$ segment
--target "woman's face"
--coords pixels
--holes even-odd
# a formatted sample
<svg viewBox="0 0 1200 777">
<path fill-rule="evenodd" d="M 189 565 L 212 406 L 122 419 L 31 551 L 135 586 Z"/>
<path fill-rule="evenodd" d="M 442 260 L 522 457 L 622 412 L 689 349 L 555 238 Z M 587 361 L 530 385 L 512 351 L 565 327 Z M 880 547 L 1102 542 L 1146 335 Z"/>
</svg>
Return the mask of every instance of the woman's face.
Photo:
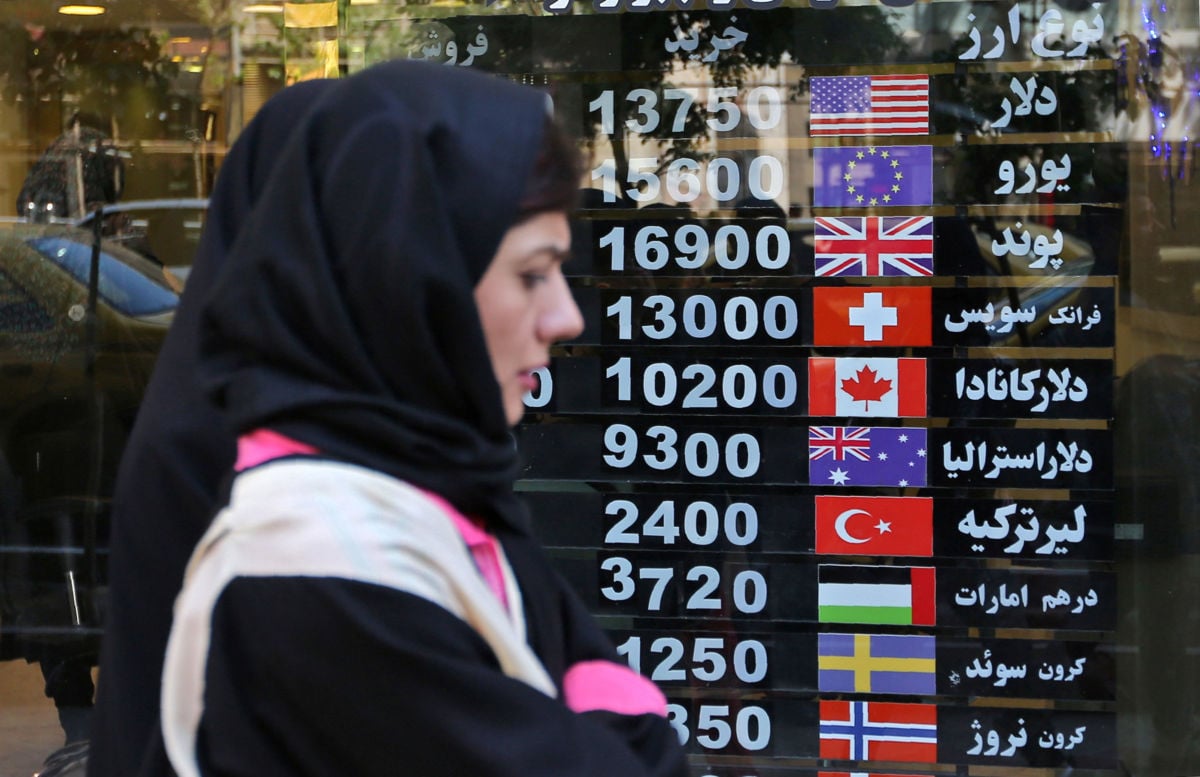
<svg viewBox="0 0 1200 777">
<path fill-rule="evenodd" d="M 567 257 L 570 246 L 570 231 L 566 215 L 561 212 L 545 212 L 526 219 L 507 231 L 494 258 L 476 287 L 474 293 L 494 373 L 500 388 L 507 421 L 514 426 L 524 414 L 523 397 L 526 392 L 537 387 L 534 370 L 549 364 L 549 347 L 557 341 L 576 337 L 583 330 L 583 321 L 562 273 L 562 263 Z"/>
</svg>

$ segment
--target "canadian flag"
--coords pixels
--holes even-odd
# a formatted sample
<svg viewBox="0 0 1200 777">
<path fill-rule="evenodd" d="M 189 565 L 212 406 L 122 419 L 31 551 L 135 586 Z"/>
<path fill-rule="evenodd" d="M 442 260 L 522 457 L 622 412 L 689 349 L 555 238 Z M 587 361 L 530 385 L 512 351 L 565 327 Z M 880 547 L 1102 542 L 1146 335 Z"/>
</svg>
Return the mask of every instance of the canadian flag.
<svg viewBox="0 0 1200 777">
<path fill-rule="evenodd" d="M 874 417 L 922 417 L 927 416 L 926 360 L 922 358 L 817 358 L 809 358 L 809 416 Z"/>
</svg>

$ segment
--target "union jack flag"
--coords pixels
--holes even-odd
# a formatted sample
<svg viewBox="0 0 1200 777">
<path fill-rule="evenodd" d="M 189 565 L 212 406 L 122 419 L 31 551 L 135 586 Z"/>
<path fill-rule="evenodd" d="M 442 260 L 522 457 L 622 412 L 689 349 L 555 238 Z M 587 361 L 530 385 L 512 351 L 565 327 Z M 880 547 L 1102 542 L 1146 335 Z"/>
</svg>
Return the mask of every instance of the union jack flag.
<svg viewBox="0 0 1200 777">
<path fill-rule="evenodd" d="M 863 461 L 870 461 L 870 427 L 810 427 L 810 461 L 832 455 L 833 460 L 846 460 L 848 456 Z"/>
<path fill-rule="evenodd" d="M 885 216 L 881 217 L 816 217 L 815 222 L 815 276 L 933 276 L 933 218 L 928 216 Z"/>
</svg>

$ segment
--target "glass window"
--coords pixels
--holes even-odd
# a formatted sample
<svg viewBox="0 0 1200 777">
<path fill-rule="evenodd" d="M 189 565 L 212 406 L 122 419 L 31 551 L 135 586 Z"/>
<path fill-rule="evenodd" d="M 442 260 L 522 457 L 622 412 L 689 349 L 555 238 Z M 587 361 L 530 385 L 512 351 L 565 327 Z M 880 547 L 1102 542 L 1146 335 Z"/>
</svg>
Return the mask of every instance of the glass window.
<svg viewBox="0 0 1200 777">
<path fill-rule="evenodd" d="M 125 209 L 101 257 L 100 297 L 124 316 L 171 316 L 191 264 L 207 198 L 229 148 L 268 97 L 301 79 L 344 76 L 395 56 L 485 71 L 544 90 L 585 158 L 569 275 L 588 326 L 581 337 L 555 350 L 517 435 L 527 467 L 520 486 L 555 561 L 610 631 L 624 660 L 663 686 L 697 777 L 902 773 L 1183 775 L 1200 772 L 1197 705 L 1200 677 L 1200 232 L 1196 138 L 1200 116 L 1200 11 L 1184 2 L 814 0 L 710 2 L 647 0 L 233 2 L 87 0 L 70 16 L 55 4 L 14 0 L 0 17 L 0 221 L 83 223 L 99 204 Z M 167 323 L 134 337 L 102 387 L 109 414 L 89 414 L 84 309 L 77 287 L 32 300 L 0 273 L 0 343 L 36 343 L 36 359 L 0 347 L 0 544 L 3 578 L 0 679 L 0 773 L 27 773 L 85 727 L 102 612 L 107 502 L 122 446 Z M 26 242 L 86 287 L 91 243 L 44 231 Z M 26 606 L 39 591 L 55 603 L 46 628 L 89 638 L 47 651 Z M 37 477 L 50 460 L 62 478 Z"/>
<path fill-rule="evenodd" d="M 173 309 L 179 300 L 176 293 L 169 288 L 164 280 L 154 278 L 146 268 L 136 268 L 106 251 L 100 251 L 99 294 L 104 301 L 126 315 L 135 316 L 152 315 Z M 52 262 L 68 272 L 83 285 L 89 284 L 92 252 L 92 245 L 63 237 L 40 237 L 28 239 L 29 245 Z"/>
</svg>

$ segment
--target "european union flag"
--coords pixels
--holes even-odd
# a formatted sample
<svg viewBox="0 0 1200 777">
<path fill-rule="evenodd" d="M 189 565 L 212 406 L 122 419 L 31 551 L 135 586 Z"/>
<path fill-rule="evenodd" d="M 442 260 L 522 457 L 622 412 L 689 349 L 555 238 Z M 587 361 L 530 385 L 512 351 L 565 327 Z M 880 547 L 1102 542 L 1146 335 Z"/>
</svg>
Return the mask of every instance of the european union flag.
<svg viewBox="0 0 1200 777">
<path fill-rule="evenodd" d="M 932 205 L 932 146 L 872 146 L 868 147 L 831 147 L 814 149 L 814 207 L 855 207 L 922 206 Z"/>
</svg>

